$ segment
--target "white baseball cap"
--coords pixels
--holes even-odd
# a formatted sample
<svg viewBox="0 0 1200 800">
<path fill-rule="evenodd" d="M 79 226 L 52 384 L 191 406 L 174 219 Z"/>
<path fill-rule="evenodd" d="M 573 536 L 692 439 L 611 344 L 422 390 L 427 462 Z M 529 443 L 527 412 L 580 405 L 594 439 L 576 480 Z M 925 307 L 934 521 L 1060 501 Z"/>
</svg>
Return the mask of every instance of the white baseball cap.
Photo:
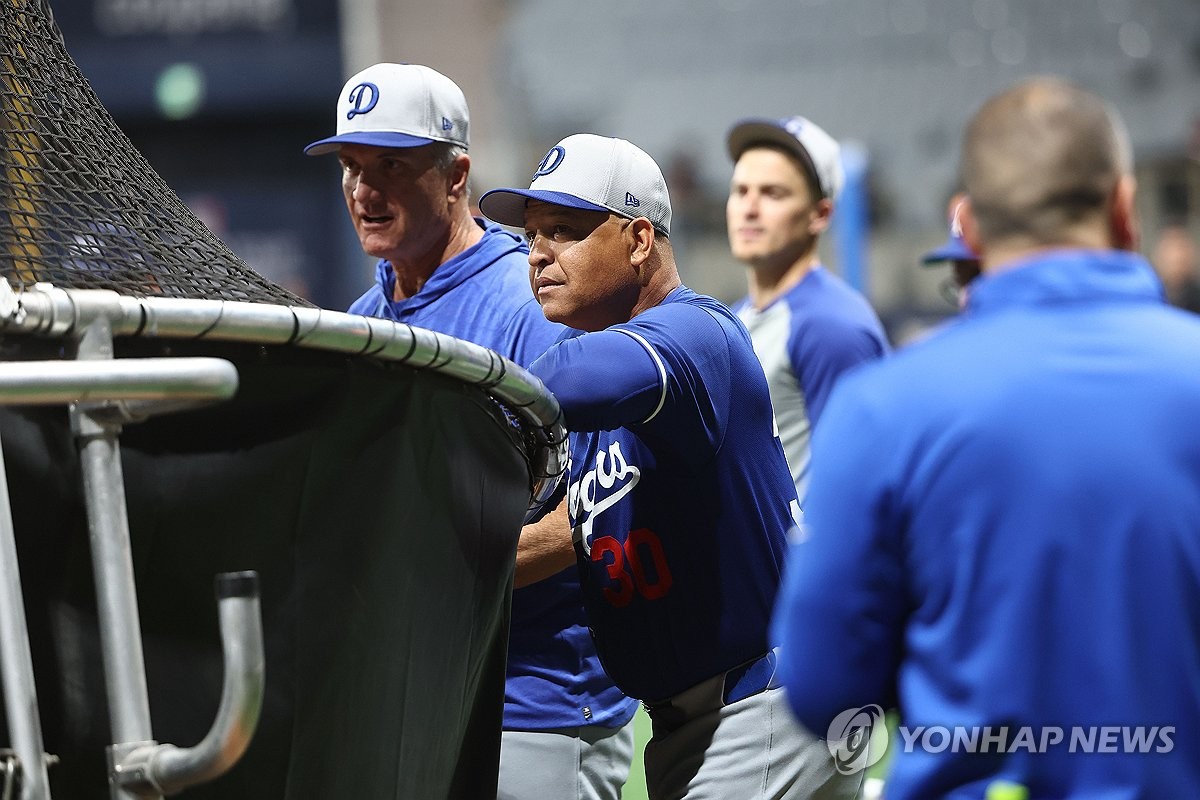
<svg viewBox="0 0 1200 800">
<path fill-rule="evenodd" d="M 426 66 L 412 64 L 378 63 L 352 76 L 345 84 L 337 104 L 337 135 L 308 144 L 304 153 L 313 156 L 336 151 L 345 143 L 400 148 L 421 146 L 435 142 L 447 142 L 468 148 L 469 113 L 465 98 L 460 88 L 449 78 Z"/>
<path fill-rule="evenodd" d="M 759 118 L 741 120 L 732 127 L 727 137 L 727 146 L 731 158 L 735 163 L 747 149 L 759 144 L 771 144 L 780 146 L 797 156 L 814 177 L 823 196 L 835 201 L 844 183 L 844 172 L 840 156 L 840 146 L 830 135 L 810 120 L 800 116 L 793 116 L 779 120 Z"/>
<path fill-rule="evenodd" d="M 507 188 L 491 190 L 480 197 L 479 208 L 485 216 L 501 224 L 519 228 L 524 226 L 524 213 L 527 200 L 534 199 L 561 206 L 598 211 L 609 211 L 630 219 L 646 217 L 661 234 L 669 235 L 672 214 L 666 183 L 659 167 L 649 155 L 626 140 L 589 134 L 574 134 L 563 139 L 549 151 L 539 164 L 528 189 Z"/>
</svg>

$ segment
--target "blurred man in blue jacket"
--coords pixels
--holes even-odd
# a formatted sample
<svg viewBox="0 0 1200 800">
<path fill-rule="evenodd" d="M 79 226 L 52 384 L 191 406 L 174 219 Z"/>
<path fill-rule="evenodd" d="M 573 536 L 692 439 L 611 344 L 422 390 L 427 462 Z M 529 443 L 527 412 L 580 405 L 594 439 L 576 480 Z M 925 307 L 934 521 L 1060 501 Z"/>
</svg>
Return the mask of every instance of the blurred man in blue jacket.
<svg viewBox="0 0 1200 800">
<path fill-rule="evenodd" d="M 1156 798 L 1190 796 L 1200 784 L 1200 424 L 1200 320 L 1164 304 L 1162 285 L 1140 255 L 1129 142 L 1117 115 L 1101 98 L 1061 80 L 1038 77 L 988 100 L 967 127 L 962 157 L 964 241 L 980 256 L 984 274 L 973 283 L 962 315 L 928 339 L 846 377 L 834 390 L 815 438 L 805 531 L 791 547 L 774 623 L 789 700 L 802 722 L 848 756 L 882 708 L 898 707 L 902 725 L 891 743 L 896 755 L 886 790 L 889 800 L 984 797 L 999 784 L 1020 784 L 1031 798 Z M 838 762 L 849 770 L 864 765 L 851 758 Z"/>
</svg>

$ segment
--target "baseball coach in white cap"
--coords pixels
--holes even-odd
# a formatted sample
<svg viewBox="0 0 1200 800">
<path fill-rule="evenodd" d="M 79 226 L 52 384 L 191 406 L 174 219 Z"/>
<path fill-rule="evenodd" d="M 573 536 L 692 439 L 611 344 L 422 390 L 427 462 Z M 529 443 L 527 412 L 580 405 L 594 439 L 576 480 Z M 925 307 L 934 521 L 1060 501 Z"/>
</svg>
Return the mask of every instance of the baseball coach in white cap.
<svg viewBox="0 0 1200 800">
<path fill-rule="evenodd" d="M 424 65 L 378 63 L 347 80 L 336 105 L 337 134 L 306 147 L 308 154 L 338 153 L 346 205 L 365 252 L 378 258 L 374 283 L 348 311 L 407 323 L 481 344 L 525 367 L 564 333 L 564 328 L 545 319 L 527 284 L 527 249 L 519 236 L 472 216 L 469 206 L 468 110 L 463 94 L 451 79 Z M 602 669 L 584 618 L 576 569 L 550 571 L 513 591 L 498 776 L 496 764 L 477 764 L 482 788 L 489 774 L 499 800 L 532 800 L 549 797 L 577 800 L 618 800 L 632 758 L 634 701 L 621 693 Z M 490 788 L 471 796 L 485 798 Z"/>
<path fill-rule="evenodd" d="M 528 189 L 497 189 L 481 197 L 481 212 L 497 221 L 523 229 L 530 248 L 528 277 L 547 318 L 576 328 L 529 367 L 558 398 L 570 436 L 570 467 L 564 498 L 521 536 L 538 538 L 545 570 L 554 571 L 577 560 L 589 622 L 604 666 L 619 688 L 645 703 L 655 732 L 645 751 L 646 777 L 651 800 L 688 797 L 769 798 L 851 797 L 857 785 L 830 794 L 837 773 L 831 756 L 819 761 L 801 756 L 814 741 L 795 724 L 773 676 L 778 653 L 767 633 L 787 534 L 795 525 L 796 493 L 773 422 L 767 383 L 746 329 L 722 303 L 682 286 L 670 243 L 671 209 L 665 180 L 652 158 L 626 140 L 577 133 L 553 146 L 538 166 Z"/>
</svg>

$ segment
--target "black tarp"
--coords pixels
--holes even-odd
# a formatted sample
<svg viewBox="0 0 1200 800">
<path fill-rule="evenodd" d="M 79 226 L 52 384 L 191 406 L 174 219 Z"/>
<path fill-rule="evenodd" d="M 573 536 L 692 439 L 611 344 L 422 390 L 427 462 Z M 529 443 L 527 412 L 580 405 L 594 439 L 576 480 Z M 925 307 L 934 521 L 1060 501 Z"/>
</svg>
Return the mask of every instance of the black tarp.
<svg viewBox="0 0 1200 800">
<path fill-rule="evenodd" d="M 190 747 L 203 737 L 215 714 L 223 678 L 212 577 L 218 572 L 252 569 L 260 574 L 266 657 L 266 686 L 262 718 L 246 755 L 226 776 L 184 792 L 187 798 L 494 798 L 515 542 L 529 498 L 529 470 L 512 422 L 484 392 L 448 378 L 363 358 L 285 348 L 135 340 L 118 343 L 118 356 L 200 355 L 230 358 L 239 368 L 240 388 L 234 401 L 126 425 L 120 439 L 155 740 Z M 103 747 L 110 743 L 80 469 L 65 407 L 0 409 L 0 422 L 47 750 L 62 758 L 49 772 L 55 799 L 108 798 Z M 55 345 L 4 342 L 3 358 L 51 356 Z"/>
</svg>

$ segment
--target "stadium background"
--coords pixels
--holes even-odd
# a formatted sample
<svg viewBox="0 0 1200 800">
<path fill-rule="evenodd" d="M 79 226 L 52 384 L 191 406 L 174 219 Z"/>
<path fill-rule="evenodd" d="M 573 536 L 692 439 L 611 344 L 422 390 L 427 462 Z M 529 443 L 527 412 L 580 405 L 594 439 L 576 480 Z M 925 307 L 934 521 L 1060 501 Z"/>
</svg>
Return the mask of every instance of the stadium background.
<svg viewBox="0 0 1200 800">
<path fill-rule="evenodd" d="M 332 103 L 346 75 L 378 60 L 428 63 L 460 83 L 471 105 L 475 196 L 497 185 L 522 184 L 547 147 L 567 133 L 587 131 L 630 138 L 651 153 L 666 170 L 675 209 L 674 236 L 686 283 L 727 301 L 744 289 L 742 270 L 727 257 L 722 199 L 730 171 L 722 140 L 730 123 L 741 116 L 807 114 L 841 140 L 862 170 L 825 249 L 826 262 L 865 290 L 899 344 L 952 311 L 936 289 L 942 272 L 918 267 L 919 253 L 945 238 L 944 205 L 953 190 L 961 126 L 986 95 L 1029 73 L 1059 73 L 1101 93 L 1120 109 L 1130 128 L 1140 182 L 1140 208 L 1147 255 L 1161 226 L 1179 218 L 1200 239 L 1200 3 L 1190 0 L 616 0 L 600 4 L 556 0 L 190 0 L 50 0 L 69 50 L 117 121 L 165 180 L 230 248 L 263 274 L 324 306 L 341 309 L 369 283 L 372 264 L 361 252 L 344 213 L 334 160 L 304 158 L 302 146 L 333 131 Z"/>
</svg>

